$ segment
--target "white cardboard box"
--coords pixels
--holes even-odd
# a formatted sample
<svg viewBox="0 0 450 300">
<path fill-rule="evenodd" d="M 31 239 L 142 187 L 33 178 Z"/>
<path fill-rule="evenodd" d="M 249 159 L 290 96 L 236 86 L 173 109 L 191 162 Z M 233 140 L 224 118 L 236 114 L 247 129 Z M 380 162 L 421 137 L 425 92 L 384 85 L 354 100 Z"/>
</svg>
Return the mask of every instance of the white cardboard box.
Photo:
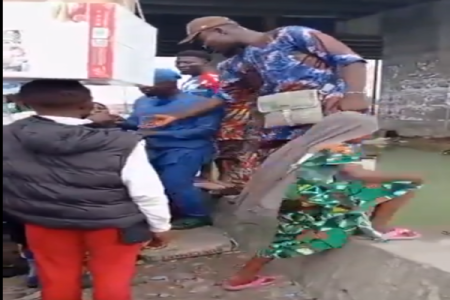
<svg viewBox="0 0 450 300">
<path fill-rule="evenodd" d="M 131 12 L 120 5 L 112 3 L 73 3 L 49 1 L 50 2 L 3 2 L 3 80 L 8 82 L 15 81 L 26 81 L 39 78 L 70 79 L 82 80 L 89 84 L 140 85 L 153 85 L 153 75 L 156 53 L 157 29 L 136 16 Z"/>
</svg>

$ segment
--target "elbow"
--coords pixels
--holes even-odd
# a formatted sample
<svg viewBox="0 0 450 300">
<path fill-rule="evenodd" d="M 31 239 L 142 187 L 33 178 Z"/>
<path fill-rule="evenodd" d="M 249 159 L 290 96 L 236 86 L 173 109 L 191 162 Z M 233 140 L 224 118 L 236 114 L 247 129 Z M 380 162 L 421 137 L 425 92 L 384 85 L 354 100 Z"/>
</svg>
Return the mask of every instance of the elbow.
<svg viewBox="0 0 450 300">
<path fill-rule="evenodd" d="M 335 65 L 344 67 L 352 65 L 353 66 L 358 66 L 364 69 L 365 71 L 367 62 L 365 59 L 358 55 L 353 53 L 347 53 L 349 54 L 334 55 L 332 60 L 335 64 Z"/>
</svg>

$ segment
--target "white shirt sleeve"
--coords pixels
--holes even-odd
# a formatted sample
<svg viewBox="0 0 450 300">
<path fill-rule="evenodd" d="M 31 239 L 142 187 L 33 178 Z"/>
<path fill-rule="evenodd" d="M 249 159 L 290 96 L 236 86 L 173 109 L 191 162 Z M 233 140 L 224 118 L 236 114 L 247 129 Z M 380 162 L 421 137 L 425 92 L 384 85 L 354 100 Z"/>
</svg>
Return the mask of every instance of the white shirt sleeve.
<svg viewBox="0 0 450 300">
<path fill-rule="evenodd" d="M 145 145 L 145 141 L 140 141 L 127 159 L 121 174 L 123 182 L 128 189 L 130 197 L 135 202 L 139 209 L 146 217 L 147 221 L 150 226 L 151 231 L 156 232 L 163 232 L 171 229 L 171 218 L 169 205 L 169 201 L 165 193 L 163 185 L 158 175 L 148 160 Z"/>
</svg>

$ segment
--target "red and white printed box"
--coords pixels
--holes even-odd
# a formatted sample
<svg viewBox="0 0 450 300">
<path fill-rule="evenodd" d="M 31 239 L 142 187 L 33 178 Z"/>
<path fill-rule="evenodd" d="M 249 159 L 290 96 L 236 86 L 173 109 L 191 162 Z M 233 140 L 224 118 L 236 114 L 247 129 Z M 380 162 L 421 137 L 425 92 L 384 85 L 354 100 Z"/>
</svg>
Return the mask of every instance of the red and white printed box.
<svg viewBox="0 0 450 300">
<path fill-rule="evenodd" d="M 157 29 L 135 15 L 123 6 L 113 3 L 73 3 L 52 1 L 44 2 L 13 2 L 3 1 L 3 81 L 24 81 L 49 78 L 58 79 L 75 79 L 84 81 L 88 84 L 141 85 L 153 85 L 153 75 L 156 55 Z"/>
</svg>

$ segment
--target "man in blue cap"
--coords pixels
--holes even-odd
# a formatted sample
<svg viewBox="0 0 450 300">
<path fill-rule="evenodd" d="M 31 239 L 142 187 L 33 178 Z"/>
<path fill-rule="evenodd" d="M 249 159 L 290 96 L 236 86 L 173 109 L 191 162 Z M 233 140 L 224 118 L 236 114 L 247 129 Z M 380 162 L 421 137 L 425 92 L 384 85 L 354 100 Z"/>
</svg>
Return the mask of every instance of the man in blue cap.
<svg viewBox="0 0 450 300">
<path fill-rule="evenodd" d="M 211 224 L 209 213 L 204 203 L 201 191 L 193 185 L 198 172 L 204 164 L 212 161 L 215 153 L 214 140 L 224 114 L 222 107 L 201 115 L 177 121 L 165 126 L 152 129 L 139 129 L 146 137 L 149 157 L 152 164 L 158 173 L 163 183 L 175 209 L 175 213 L 179 218 L 173 221 L 172 229 L 188 229 Z M 155 114 L 165 114 L 189 110 L 207 99 L 180 91 L 177 86 L 177 82 L 181 77 L 177 72 L 171 69 L 157 69 L 155 72 L 154 85 L 149 87 L 142 87 L 141 91 L 146 95 L 136 100 L 134 104 L 133 113 L 129 118 L 127 124 L 137 126 L 144 124 Z"/>
</svg>

